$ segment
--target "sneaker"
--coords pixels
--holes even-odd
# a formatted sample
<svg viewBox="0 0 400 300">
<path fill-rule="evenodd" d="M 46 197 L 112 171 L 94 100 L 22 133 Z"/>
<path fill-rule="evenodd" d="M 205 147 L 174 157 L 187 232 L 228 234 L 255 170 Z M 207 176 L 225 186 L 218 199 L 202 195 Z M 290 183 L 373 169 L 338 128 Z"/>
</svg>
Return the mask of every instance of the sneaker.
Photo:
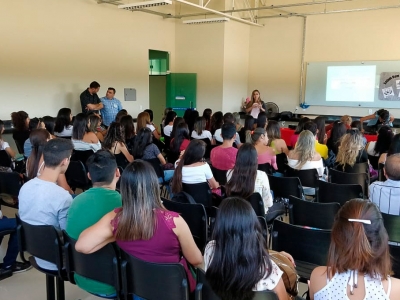
<svg viewBox="0 0 400 300">
<path fill-rule="evenodd" d="M 13 273 L 11 268 L 0 268 L 0 280 L 2 280 L 11 276 L 12 276 Z"/>
<path fill-rule="evenodd" d="M 12 270 L 13 273 L 18 273 L 26 271 L 32 268 L 31 264 L 28 261 L 27 263 L 19 262 L 18 261 L 13 265 Z"/>
</svg>

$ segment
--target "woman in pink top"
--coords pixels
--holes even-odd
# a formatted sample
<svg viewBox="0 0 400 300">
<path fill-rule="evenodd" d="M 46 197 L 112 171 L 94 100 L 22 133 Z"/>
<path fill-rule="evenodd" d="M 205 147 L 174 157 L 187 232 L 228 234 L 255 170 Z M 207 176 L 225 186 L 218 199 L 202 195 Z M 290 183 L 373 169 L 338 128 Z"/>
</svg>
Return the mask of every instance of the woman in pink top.
<svg viewBox="0 0 400 300">
<path fill-rule="evenodd" d="M 258 164 L 263 164 L 268 163 L 276 170 L 278 169 L 276 161 L 276 155 L 273 148 L 272 148 L 266 145 L 268 145 L 268 137 L 264 128 L 256 128 L 253 132 L 251 136 L 252 143 L 256 149 L 258 154 Z"/>
<path fill-rule="evenodd" d="M 193 265 L 200 265 L 203 261 L 201 253 L 196 245 L 186 222 L 177 213 L 168 211 L 162 205 L 157 175 L 149 163 L 141 160 L 135 160 L 126 167 L 121 178 L 121 194 L 123 207 L 115 210 L 107 214 L 98 222 L 81 233 L 76 244 L 76 250 L 83 253 L 93 253 L 114 240 L 122 250 L 136 257 L 145 261 L 159 263 L 182 263 L 187 271 L 191 291 L 195 288 L 194 278 L 188 270 L 186 261 Z"/>
</svg>

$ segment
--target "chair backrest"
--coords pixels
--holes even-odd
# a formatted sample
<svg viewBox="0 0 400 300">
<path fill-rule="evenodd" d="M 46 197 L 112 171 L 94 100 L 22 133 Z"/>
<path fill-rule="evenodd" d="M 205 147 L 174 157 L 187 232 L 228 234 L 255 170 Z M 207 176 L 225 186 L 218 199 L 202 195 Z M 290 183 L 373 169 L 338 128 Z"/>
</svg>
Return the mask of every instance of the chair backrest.
<svg viewBox="0 0 400 300">
<path fill-rule="evenodd" d="M 329 203 L 336 202 L 342 205 L 349 200 L 356 198 L 363 198 L 363 189 L 361 185 L 357 184 L 339 184 L 323 181 L 321 180 L 318 182 L 319 186 L 317 197 L 318 202 L 323 203 Z"/>
<path fill-rule="evenodd" d="M 143 261 L 121 250 L 121 273 L 123 293 L 126 299 L 132 299 L 132 297 L 128 297 L 128 295 L 134 294 L 147 300 L 157 300 L 161 299 L 166 300 L 189 300 L 189 293 L 188 280 L 183 265 L 176 263 L 153 263 Z"/>
<path fill-rule="evenodd" d="M 261 171 L 263 171 L 267 174 L 272 175 L 274 172 L 274 170 L 270 163 L 265 163 L 263 164 L 258 164 L 258 168 L 257 169 Z"/>
<path fill-rule="evenodd" d="M 203 252 L 208 240 L 208 219 L 206 211 L 202 204 L 186 204 L 163 199 L 163 204 L 168 210 L 173 211 L 179 213 L 188 225 L 198 248 Z"/>
<path fill-rule="evenodd" d="M 314 188 L 318 187 L 319 175 L 317 170 L 315 169 L 301 170 L 297 170 L 287 166 L 286 177 L 297 177 L 299 178 L 302 185 L 303 186 L 310 187 L 314 187 Z"/>
<path fill-rule="evenodd" d="M 398 215 L 392 215 L 384 213 L 380 213 L 382 214 L 383 222 L 389 237 L 389 241 L 400 243 L 400 216 Z"/>
<path fill-rule="evenodd" d="M 227 182 L 227 170 L 221 170 L 216 168 L 212 166 L 211 165 L 211 169 L 214 177 L 217 182 L 221 185 L 225 185 Z"/>
<path fill-rule="evenodd" d="M 320 203 L 312 202 L 300 199 L 296 197 L 290 196 L 289 199 L 289 218 L 290 224 L 302 226 L 307 226 L 315 228 L 331 230 L 335 219 L 334 218 L 336 214 L 340 207 L 339 203 Z"/>
<path fill-rule="evenodd" d="M 17 229 L 17 235 L 19 244 L 19 248 L 21 257 L 25 251 L 30 253 L 33 256 L 47 261 L 56 265 L 61 278 L 61 271 L 63 267 L 63 257 L 61 237 L 62 234 L 60 230 L 51 225 L 32 225 L 21 220 L 18 215 L 16 215 Z"/>
<path fill-rule="evenodd" d="M 14 139 L 14 141 L 17 147 L 17 149 L 20 154 L 24 154 L 24 145 L 25 141 L 20 139 Z"/>
<path fill-rule="evenodd" d="M 289 224 L 283 222 L 275 219 L 273 226 L 272 239 L 272 249 L 278 251 L 285 251 L 291 254 L 296 261 L 301 261 L 321 266 L 322 265 L 326 265 L 328 252 L 330 243 L 331 230 L 317 230 Z"/>
<path fill-rule="evenodd" d="M 274 194 L 274 197 L 289 198 L 290 195 L 300 198 L 304 197 L 303 196 L 303 188 L 299 178 L 293 177 L 278 177 L 270 175 L 268 175 L 268 176 L 270 187 Z"/>
<path fill-rule="evenodd" d="M 368 160 L 369 162 L 376 171 L 378 168 L 378 166 L 379 156 L 376 156 L 368 155 Z"/>
<path fill-rule="evenodd" d="M 79 151 L 81 150 L 73 150 L 73 152 L 71 156 L 71 161 L 81 161 L 85 167 L 86 169 L 86 162 L 89 157 L 95 153 L 91 150 Z"/>
<path fill-rule="evenodd" d="M 364 162 L 362 163 L 355 163 L 352 168 L 350 165 L 346 165 L 344 171 L 348 173 L 368 173 L 369 175 L 369 167 L 368 162 Z M 344 169 L 339 169 L 339 171 L 343 170 Z"/>
<path fill-rule="evenodd" d="M 398 278 L 400 278 L 400 246 L 396 245 L 389 245 L 389 249 L 391 257 L 392 263 L 393 277 Z"/>
<path fill-rule="evenodd" d="M 209 138 L 200 139 L 206 143 L 206 147 L 205 151 L 204 158 L 208 159 L 210 158 L 210 154 L 213 147 L 212 148 L 211 142 Z"/>
<path fill-rule="evenodd" d="M 87 175 L 87 171 L 84 165 L 81 161 L 70 161 L 70 162 L 65 174 L 66 178 L 67 181 L 72 190 L 76 190 L 74 189 L 79 188 L 85 190 L 90 187 L 91 184 Z"/>
<path fill-rule="evenodd" d="M 210 285 L 206 279 L 205 272 L 199 268 L 197 270 L 197 285 L 195 293 L 195 300 L 221 300 L 213 291 Z M 253 300 L 278 300 L 278 299 L 277 295 L 272 291 L 266 290 L 265 291 L 255 292 L 254 295 Z"/>
<path fill-rule="evenodd" d="M 73 277 L 74 273 L 99 282 L 113 286 L 118 293 L 121 289 L 120 280 L 120 273 L 119 266 L 120 268 L 119 253 L 114 242 L 106 245 L 97 251 L 91 254 L 84 254 L 76 251 L 75 248 L 76 240 L 72 238 L 64 231 L 63 232 L 65 261 L 65 268 L 67 272 L 68 278 L 71 282 L 75 282 Z"/>
<path fill-rule="evenodd" d="M 190 184 L 182 183 L 183 191 L 184 191 L 192 196 L 196 202 L 202 204 L 206 207 L 212 206 L 212 193 L 210 188 L 207 182 L 202 182 L 204 183 Z"/>
<path fill-rule="evenodd" d="M 160 177 L 164 179 L 164 172 L 162 167 L 158 158 L 154 158 L 152 159 L 146 159 L 145 161 L 149 162 L 152 166 L 155 171 L 158 178 L 160 178 Z"/>
<path fill-rule="evenodd" d="M 381 181 L 385 181 L 387 180 L 384 174 L 384 168 L 385 164 L 381 163 L 379 163 L 378 168 L 378 180 Z"/>
<path fill-rule="evenodd" d="M 173 152 L 172 150 L 170 150 L 167 155 L 167 158 L 168 162 L 174 164 L 178 159 L 180 155 L 181 154 L 177 152 Z"/>
<path fill-rule="evenodd" d="M 364 198 L 368 198 L 368 197 L 369 175 L 365 173 L 352 173 L 342 172 L 334 169 L 330 169 L 329 172 L 330 181 L 333 183 L 340 184 L 357 184 L 361 186 L 362 186 L 363 190 Z"/>
<path fill-rule="evenodd" d="M 7 167 L 11 167 L 12 162 L 10 157 L 6 151 L 7 150 L 0 150 L 0 166 Z"/>
<path fill-rule="evenodd" d="M 215 223 L 218 212 L 218 207 L 213 206 L 205 208 L 208 218 L 208 235 L 210 241 L 212 238 L 213 231 L 215 226 Z"/>
<path fill-rule="evenodd" d="M 278 173 L 279 172 L 283 174 L 286 172 L 288 166 L 287 164 L 288 162 L 287 157 L 285 153 L 281 153 L 276 155 L 276 160 L 278 169 Z"/>
<path fill-rule="evenodd" d="M 246 199 L 249 201 L 253 208 L 257 216 L 260 216 L 265 218 L 265 209 L 263 200 L 261 195 L 257 192 L 256 192 Z"/>
<path fill-rule="evenodd" d="M 23 184 L 23 181 L 19 173 L 15 172 L 0 172 L 0 197 L 2 200 L 6 200 L 2 198 L 11 197 L 13 205 L 10 205 L 9 201 L 4 201 L 2 202 L 4 205 L 13 207 L 18 208 L 18 198 L 19 192 Z"/>
</svg>

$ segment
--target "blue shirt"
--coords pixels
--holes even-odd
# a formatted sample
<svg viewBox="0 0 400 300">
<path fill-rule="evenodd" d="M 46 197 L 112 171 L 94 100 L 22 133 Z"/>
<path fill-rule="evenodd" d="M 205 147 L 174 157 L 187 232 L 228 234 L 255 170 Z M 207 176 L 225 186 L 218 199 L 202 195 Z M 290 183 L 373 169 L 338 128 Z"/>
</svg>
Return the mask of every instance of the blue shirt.
<svg viewBox="0 0 400 300">
<path fill-rule="evenodd" d="M 368 121 L 367 126 L 372 126 L 370 127 L 377 125 L 379 122 L 379 116 L 376 111 L 375 114 L 375 118 Z M 393 126 L 392 122 L 388 121 L 387 124 L 388 126 L 393 127 Z M 389 119 L 390 121 L 390 117 L 389 115 Z"/>
<path fill-rule="evenodd" d="M 104 125 L 108 126 L 114 121 L 117 114 L 122 108 L 121 102 L 117 99 L 115 98 L 111 99 L 111 100 L 105 97 L 103 97 L 100 99 L 103 105 L 103 107 L 100 111 L 102 116 L 103 122 Z"/>
</svg>

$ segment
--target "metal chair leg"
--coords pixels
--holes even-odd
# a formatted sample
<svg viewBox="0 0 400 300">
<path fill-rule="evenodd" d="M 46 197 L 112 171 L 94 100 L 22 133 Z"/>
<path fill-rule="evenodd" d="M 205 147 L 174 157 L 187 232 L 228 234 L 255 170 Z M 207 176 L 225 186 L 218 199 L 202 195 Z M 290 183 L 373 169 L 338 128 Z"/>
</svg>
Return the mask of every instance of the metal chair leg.
<svg viewBox="0 0 400 300">
<path fill-rule="evenodd" d="M 55 290 L 54 277 L 49 275 L 46 275 L 46 288 L 47 300 L 56 300 L 55 297 Z"/>
<path fill-rule="evenodd" d="M 57 277 L 56 280 L 56 286 L 57 300 L 65 300 L 65 293 L 64 282 L 62 278 Z"/>
</svg>

